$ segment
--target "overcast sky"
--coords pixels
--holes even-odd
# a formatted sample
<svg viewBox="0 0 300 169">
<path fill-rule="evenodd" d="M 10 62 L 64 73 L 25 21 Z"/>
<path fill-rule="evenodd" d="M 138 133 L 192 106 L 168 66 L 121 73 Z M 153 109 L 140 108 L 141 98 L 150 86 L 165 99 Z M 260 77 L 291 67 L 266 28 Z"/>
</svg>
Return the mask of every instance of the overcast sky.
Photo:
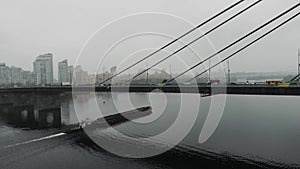
<svg viewBox="0 0 300 169">
<path fill-rule="evenodd" d="M 85 69 L 95 73 L 99 61 L 111 45 L 128 35 L 141 32 L 154 32 L 161 35 L 157 39 L 157 35 L 147 35 L 135 38 L 132 42 L 127 41 L 124 45 L 117 48 L 112 52 L 109 62 L 103 62 L 101 67 L 107 64 L 107 68 L 113 65 L 119 65 L 121 60 L 128 64 L 150 52 L 149 48 L 157 48 L 169 42 L 172 37 L 176 37 L 196 25 L 237 1 L 229 0 L 146 0 L 112 0 L 106 1 L 94 0 L 2 0 L 0 8 L 0 62 L 21 67 L 27 70 L 32 70 L 32 63 L 37 55 L 50 52 L 54 54 L 54 68 L 57 69 L 57 62 L 67 58 L 71 64 L 75 64 L 80 51 L 86 45 L 78 62 Z M 282 28 L 248 49 L 231 59 L 231 68 L 233 72 L 246 71 L 264 71 L 268 72 L 277 71 L 297 71 L 297 51 L 300 46 L 300 16 Z M 299 2 L 299 0 L 265 0 L 246 13 L 209 35 L 203 41 L 193 45 L 193 49 L 204 58 L 210 54 L 255 28 L 286 9 Z M 203 33 L 254 1 L 248 0 L 242 4 L 201 29 Z M 160 16 L 154 14 L 152 19 L 146 18 L 150 15 L 142 15 L 138 18 L 126 19 L 109 24 L 109 23 L 125 16 L 146 12 L 146 13 L 164 13 Z M 159 67 L 169 69 L 167 65 L 172 64 L 175 72 L 183 70 L 181 66 L 169 61 Z M 219 56 L 224 57 L 248 42 L 249 40 Z M 187 59 L 188 65 L 195 63 L 198 59 Z M 195 34 L 185 40 L 185 43 L 198 35 Z M 156 61 L 153 59 L 144 64 L 150 65 Z M 167 51 L 173 51 L 180 45 L 175 46 Z M 299 8 L 288 16 L 300 11 L 300 6 Z M 103 31 L 98 29 L 108 24 Z M 132 59 L 123 60 L 128 56 Z M 187 57 L 182 53 L 181 58 Z M 155 58 L 163 57 L 162 55 Z"/>
</svg>

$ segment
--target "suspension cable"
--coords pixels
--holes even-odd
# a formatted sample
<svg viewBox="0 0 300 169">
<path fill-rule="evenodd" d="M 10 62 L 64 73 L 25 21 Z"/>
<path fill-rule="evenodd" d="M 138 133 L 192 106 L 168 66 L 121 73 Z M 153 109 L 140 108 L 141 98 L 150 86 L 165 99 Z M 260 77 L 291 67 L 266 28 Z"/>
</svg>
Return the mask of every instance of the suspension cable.
<svg viewBox="0 0 300 169">
<path fill-rule="evenodd" d="M 170 82 L 180 77 L 184 74 L 194 69 L 200 65 L 214 57 L 223 52 L 229 48 L 233 46 L 238 43 L 244 39 L 248 37 L 265 27 L 277 20 L 283 16 L 287 14 L 293 10 L 300 6 L 300 3 L 297 4 L 293 6 L 289 9 L 280 14 L 264 24 L 255 29 L 239 39 L 222 49 L 212 55 L 211 56 L 196 64 L 190 68 L 181 73 L 168 81 L 169 82 Z"/>
<path fill-rule="evenodd" d="M 162 59 L 146 69 L 145 69 L 130 79 L 125 82 L 125 83 L 129 82 L 134 79 L 146 72 L 152 68 L 156 66 L 169 58 L 173 56 L 181 51 L 194 43 L 207 35 L 223 25 L 240 15 L 253 7 L 259 3 L 263 1 L 261 0 L 259 0 L 255 2 L 239 12 L 226 20 L 220 24 L 210 30 L 197 38 L 185 45 L 179 49 L 172 53 L 166 57 Z"/>
<path fill-rule="evenodd" d="M 212 17 L 200 24 L 195 27 L 187 32 L 183 34 L 177 38 L 165 45 L 152 53 L 148 55 L 142 59 L 136 62 L 128 67 L 117 73 L 113 75 L 107 79 L 99 83 L 102 84 L 108 81 L 124 72 L 135 66 L 140 63 L 156 54 L 169 46 L 173 44 L 179 40 L 193 32 L 206 24 L 210 22 L 216 18 L 220 16 L 226 12 L 237 6 L 246 0 L 240 0 L 222 11 L 218 13 Z"/>
<path fill-rule="evenodd" d="M 239 53 L 249 47 L 255 43 L 268 35 L 281 27 L 289 22 L 295 18 L 300 15 L 300 12 L 298 12 L 298 13 L 294 15 L 277 26 L 263 35 L 258 38 L 250 43 L 246 45 L 242 48 L 225 58 L 208 69 L 202 72 L 194 77 L 187 82 L 189 82 L 205 73 L 206 72 L 217 66 L 225 61 Z"/>
</svg>

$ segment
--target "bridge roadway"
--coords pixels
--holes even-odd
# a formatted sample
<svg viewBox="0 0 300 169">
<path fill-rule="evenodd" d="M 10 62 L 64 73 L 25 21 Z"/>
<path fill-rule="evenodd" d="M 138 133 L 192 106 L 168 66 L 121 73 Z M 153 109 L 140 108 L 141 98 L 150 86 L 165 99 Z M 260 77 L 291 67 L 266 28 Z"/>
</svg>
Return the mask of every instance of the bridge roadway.
<svg viewBox="0 0 300 169">
<path fill-rule="evenodd" d="M 133 86 L 129 87 L 123 86 L 108 86 L 96 87 L 82 86 L 78 87 L 64 86 L 40 87 L 16 88 L 0 88 L 0 94 L 11 93 L 45 93 L 43 94 L 52 93 L 52 94 L 56 93 L 73 92 L 71 91 L 80 92 L 130 92 L 158 92 L 160 91 L 168 93 L 192 93 L 211 94 L 215 95 L 216 94 L 227 94 L 250 95 L 300 95 L 300 86 L 283 87 L 275 86 L 267 86 L 245 85 L 240 86 L 236 85 L 231 85 L 226 87 L 222 86 L 202 86 L 198 87 L 192 86 L 183 86 L 179 87 L 175 86 L 166 86 L 162 87 L 156 86 Z"/>
</svg>

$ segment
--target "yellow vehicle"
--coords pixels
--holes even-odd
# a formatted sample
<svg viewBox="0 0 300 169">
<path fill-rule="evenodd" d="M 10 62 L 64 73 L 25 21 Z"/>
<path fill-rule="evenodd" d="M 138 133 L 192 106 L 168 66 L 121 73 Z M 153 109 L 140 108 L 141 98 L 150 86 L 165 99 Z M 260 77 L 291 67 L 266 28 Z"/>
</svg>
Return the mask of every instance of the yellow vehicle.
<svg viewBox="0 0 300 169">
<path fill-rule="evenodd" d="M 278 85 L 280 87 L 288 87 L 296 85 L 298 85 L 298 81 L 297 80 L 300 76 L 300 74 L 296 76 L 290 80 L 286 82 L 284 82 L 281 80 L 270 80 L 266 81 L 266 84 L 271 85 Z"/>
<path fill-rule="evenodd" d="M 288 87 L 296 85 L 298 85 L 298 83 L 294 81 L 290 81 L 292 82 L 288 82 L 282 83 L 278 86 L 283 87 Z"/>
<path fill-rule="evenodd" d="M 163 87 L 167 85 L 165 84 L 159 83 L 158 86 L 159 87 Z"/>
<path fill-rule="evenodd" d="M 277 86 L 281 87 L 288 87 L 292 84 L 290 83 L 282 83 Z"/>
<path fill-rule="evenodd" d="M 284 82 L 281 80 L 269 80 L 265 82 L 267 83 L 265 84 L 272 85 L 280 85 Z"/>
</svg>

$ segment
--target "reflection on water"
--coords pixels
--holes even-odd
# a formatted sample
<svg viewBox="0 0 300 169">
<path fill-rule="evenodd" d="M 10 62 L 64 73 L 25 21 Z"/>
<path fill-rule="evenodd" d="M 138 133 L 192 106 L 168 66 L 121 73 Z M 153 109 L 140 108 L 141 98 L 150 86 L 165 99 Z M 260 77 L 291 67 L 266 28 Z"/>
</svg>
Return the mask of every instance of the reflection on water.
<svg viewBox="0 0 300 169">
<path fill-rule="evenodd" d="M 77 124 L 82 121 L 93 121 L 99 118 L 109 115 L 135 109 L 139 107 L 142 107 L 150 105 L 146 94 L 130 94 L 130 99 L 125 95 L 105 93 L 77 93 L 72 95 L 72 93 L 66 93 L 62 94 L 43 95 L 25 94 L 7 94 L 0 97 L 0 117 L 7 122 L 7 124 L 20 128 L 29 128 L 33 129 L 50 128 L 58 128 L 62 126 Z M 134 102 L 134 105 L 130 104 Z"/>
<path fill-rule="evenodd" d="M 82 121 L 91 121 L 104 116 L 138 107 L 154 105 L 152 115 L 135 120 L 113 127 L 118 131 L 132 137 L 147 137 L 156 135 L 167 129 L 176 119 L 181 101 L 177 94 L 167 94 L 163 97 L 156 94 L 132 93 L 128 94 L 120 93 L 99 93 L 95 94 L 89 93 L 76 94 L 72 99 L 72 93 L 43 95 L 23 94 L 8 94 L 0 96 L 0 161 L 0 168 L 53 168 L 58 164 L 71 168 L 93 168 L 102 166 L 104 168 L 120 168 L 124 167 L 135 168 L 190 168 L 191 164 L 201 167 L 205 164 L 212 167 L 227 168 L 299 168 L 300 160 L 300 120 L 299 105 L 300 97 L 247 96 L 228 96 L 223 117 L 217 129 L 211 138 L 203 144 L 199 144 L 199 136 L 207 115 L 211 101 L 209 97 L 201 99 L 201 106 L 194 126 L 186 138 L 175 148 L 159 156 L 141 160 L 132 160 L 120 158 L 106 152 L 95 144 L 81 131 L 44 141 L 7 149 L 1 148 L 5 146 L 60 133 L 62 127 L 78 123 Z M 109 135 L 110 129 L 98 131 L 108 140 L 117 138 Z M 50 162 L 46 167 L 44 163 L 51 159 L 54 163 Z M 187 107 L 183 110 L 189 115 L 189 108 Z M 25 129 L 48 129 L 46 130 L 23 130 Z M 157 98 L 163 99 L 167 99 L 160 102 Z M 147 122 L 155 120 L 152 124 Z M 74 159 L 79 160 L 73 164 Z M 81 158 L 83 154 L 87 158 Z"/>
<path fill-rule="evenodd" d="M 16 106 L 12 104 L 2 104 L 0 107 L 1 119 L 7 123 L 9 125 L 19 128 L 25 128 L 36 129 L 49 128 L 53 127 L 57 128 L 61 127 L 61 113 L 60 108 L 47 108 L 39 110 L 33 105 L 28 105 Z"/>
</svg>

